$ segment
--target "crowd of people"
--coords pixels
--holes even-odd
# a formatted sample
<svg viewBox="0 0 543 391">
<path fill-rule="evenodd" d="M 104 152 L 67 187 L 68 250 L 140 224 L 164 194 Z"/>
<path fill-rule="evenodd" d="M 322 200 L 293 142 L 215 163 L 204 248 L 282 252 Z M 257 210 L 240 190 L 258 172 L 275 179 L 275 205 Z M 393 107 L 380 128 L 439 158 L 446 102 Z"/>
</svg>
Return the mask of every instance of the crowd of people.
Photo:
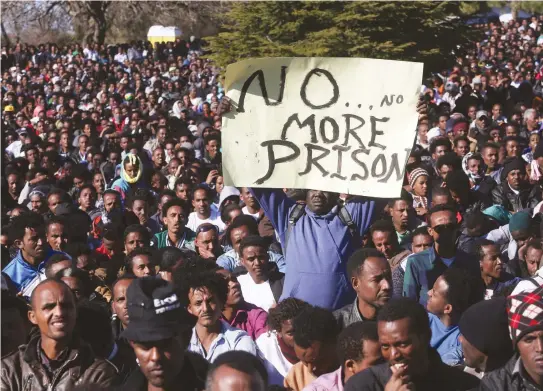
<svg viewBox="0 0 543 391">
<path fill-rule="evenodd" d="M 314 190 L 231 187 L 224 184 L 221 150 L 221 115 L 230 110 L 221 70 L 206 58 L 198 39 L 153 45 L 137 42 L 119 45 L 18 45 L 2 48 L 2 221 L 1 390 L 237 390 L 350 391 L 461 390 L 526 391 L 543 389 L 543 142 L 543 15 L 528 19 L 474 26 L 485 38 L 463 49 L 451 67 L 424 80 L 421 90 L 417 136 L 405 170 L 405 180 L 400 199 L 374 199 Z"/>
</svg>

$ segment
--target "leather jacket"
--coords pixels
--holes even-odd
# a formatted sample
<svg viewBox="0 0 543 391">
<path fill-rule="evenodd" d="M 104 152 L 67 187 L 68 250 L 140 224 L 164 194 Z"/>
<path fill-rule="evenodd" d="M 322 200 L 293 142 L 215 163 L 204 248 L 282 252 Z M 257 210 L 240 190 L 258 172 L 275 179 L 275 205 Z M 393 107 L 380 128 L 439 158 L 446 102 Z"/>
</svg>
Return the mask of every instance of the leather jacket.
<svg viewBox="0 0 543 391">
<path fill-rule="evenodd" d="M 0 390 L 5 391 L 30 391 L 37 390 L 60 391 L 71 391 L 80 386 L 90 386 L 98 390 L 108 389 L 115 385 L 117 380 L 117 369 L 109 361 L 101 359 L 95 357 L 90 347 L 78 341 L 72 342 L 68 356 L 60 368 L 56 370 L 52 379 L 49 378 L 39 356 L 38 345 L 41 339 L 40 335 L 36 335 L 25 345 L 21 345 L 18 350 L 2 358 L 1 363 Z"/>
<path fill-rule="evenodd" d="M 492 196 L 493 204 L 502 205 L 507 210 L 513 212 L 517 212 L 524 209 L 533 208 L 538 204 L 541 199 L 541 192 L 537 186 L 528 187 L 520 190 L 519 194 L 515 194 L 511 189 L 506 179 L 503 182 L 492 190 Z"/>
</svg>

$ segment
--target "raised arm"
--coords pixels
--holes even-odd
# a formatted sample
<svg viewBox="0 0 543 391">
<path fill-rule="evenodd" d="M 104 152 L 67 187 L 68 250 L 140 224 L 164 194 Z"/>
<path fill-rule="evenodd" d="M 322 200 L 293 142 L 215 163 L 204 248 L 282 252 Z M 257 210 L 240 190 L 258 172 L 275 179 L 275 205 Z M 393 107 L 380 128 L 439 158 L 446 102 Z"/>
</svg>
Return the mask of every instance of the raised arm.
<svg viewBox="0 0 543 391">
<path fill-rule="evenodd" d="M 295 205 L 295 202 L 287 197 L 285 193 L 280 189 L 250 188 L 249 190 L 257 200 L 274 227 L 277 231 L 282 241 L 284 240 L 284 234 L 288 227 L 288 220 L 290 208 Z"/>
</svg>

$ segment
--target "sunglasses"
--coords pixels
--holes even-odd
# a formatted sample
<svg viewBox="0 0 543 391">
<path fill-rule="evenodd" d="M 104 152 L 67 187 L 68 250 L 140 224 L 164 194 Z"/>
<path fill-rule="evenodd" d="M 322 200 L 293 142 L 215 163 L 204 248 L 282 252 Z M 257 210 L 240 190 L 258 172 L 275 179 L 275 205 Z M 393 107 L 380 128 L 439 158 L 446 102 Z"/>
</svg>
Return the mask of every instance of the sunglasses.
<svg viewBox="0 0 543 391">
<path fill-rule="evenodd" d="M 447 224 L 443 224 L 432 227 L 433 230 L 439 234 L 441 234 L 447 232 L 454 231 L 457 227 L 458 226 L 454 223 L 449 223 Z"/>
</svg>

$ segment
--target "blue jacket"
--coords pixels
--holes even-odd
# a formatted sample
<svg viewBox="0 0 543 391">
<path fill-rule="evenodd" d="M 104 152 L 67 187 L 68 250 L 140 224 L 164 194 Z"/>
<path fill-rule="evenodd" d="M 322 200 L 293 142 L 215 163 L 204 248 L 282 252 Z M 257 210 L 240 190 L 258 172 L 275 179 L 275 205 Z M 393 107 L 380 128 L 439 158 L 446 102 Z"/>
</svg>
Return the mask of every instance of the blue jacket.
<svg viewBox="0 0 543 391">
<path fill-rule="evenodd" d="M 231 272 L 233 272 L 235 268 L 241 265 L 239 256 L 234 249 L 230 249 L 230 250 L 219 256 L 216 262 L 218 266 L 219 266 Z M 278 270 L 282 273 L 286 273 L 286 266 L 283 255 L 276 253 L 272 251 L 268 251 L 269 261 L 277 264 Z"/>
<path fill-rule="evenodd" d="M 436 253 L 434 247 L 428 249 L 419 253 L 410 255 L 407 262 L 404 279 L 403 292 L 403 296 L 412 298 L 421 304 L 426 307 L 428 296 L 428 292 L 433 286 L 438 277 L 443 274 L 448 267 L 440 258 Z M 474 281 L 480 284 L 481 291 L 484 290 L 480 272 L 479 262 L 475 255 L 469 254 L 457 249 L 454 262 L 449 267 L 461 268 L 468 271 L 474 277 Z"/>
<path fill-rule="evenodd" d="M 432 334 L 431 337 L 430 346 L 436 350 L 445 364 L 452 366 L 460 365 L 463 361 L 463 352 L 461 344 L 459 340 L 460 333 L 459 326 L 457 325 L 446 327 L 437 316 L 431 313 L 428 313 L 430 326 Z"/>
<path fill-rule="evenodd" d="M 43 261 L 39 264 L 37 268 L 34 267 L 28 263 L 23 259 L 21 249 L 17 254 L 2 271 L 9 276 L 19 292 L 21 292 L 28 284 L 32 282 L 45 267 L 47 260 L 52 256 L 56 254 L 64 254 L 64 253 L 55 251 L 50 249 Z"/>
<path fill-rule="evenodd" d="M 287 269 L 281 300 L 290 297 L 295 297 L 314 305 L 333 310 L 340 308 L 353 302 L 356 297 L 346 274 L 346 262 L 355 249 L 350 232 L 337 215 L 337 207 L 333 208 L 328 214 L 320 216 L 315 214 L 306 207 L 305 213 L 297 222 L 291 231 L 288 246 L 284 252 Z M 289 216 L 295 202 L 287 197 L 282 190 L 262 189 L 255 188 L 250 190 L 258 201 L 278 233 L 284 249 Z M 355 200 L 347 203 L 346 207 L 358 229 L 361 238 L 373 221 L 378 207 L 374 200 Z"/>
</svg>

